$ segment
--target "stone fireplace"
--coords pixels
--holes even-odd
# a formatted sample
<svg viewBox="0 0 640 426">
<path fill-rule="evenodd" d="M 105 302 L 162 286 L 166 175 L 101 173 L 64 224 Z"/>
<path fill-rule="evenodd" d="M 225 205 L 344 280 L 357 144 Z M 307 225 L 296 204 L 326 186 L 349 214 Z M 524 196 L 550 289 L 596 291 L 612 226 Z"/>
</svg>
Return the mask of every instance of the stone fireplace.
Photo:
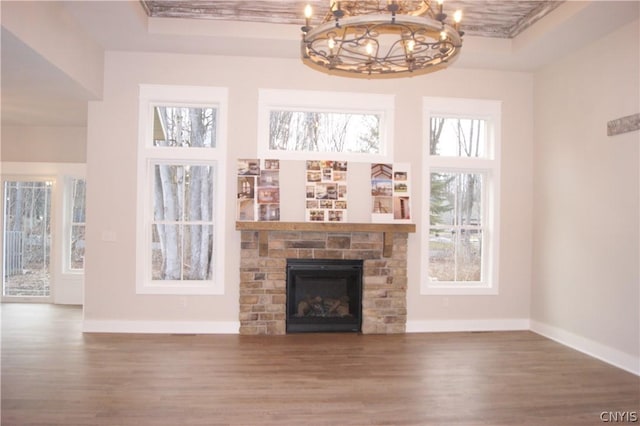
<svg viewBox="0 0 640 426">
<path fill-rule="evenodd" d="M 404 333 L 406 326 L 407 244 L 408 232 L 415 232 L 415 224 L 365 224 L 286 222 L 236 222 L 236 229 L 241 231 L 240 289 L 240 333 L 254 335 L 280 335 L 286 333 L 287 294 L 286 289 L 287 259 L 341 259 L 362 260 L 362 307 L 361 332 L 365 334 L 381 334 Z"/>
</svg>

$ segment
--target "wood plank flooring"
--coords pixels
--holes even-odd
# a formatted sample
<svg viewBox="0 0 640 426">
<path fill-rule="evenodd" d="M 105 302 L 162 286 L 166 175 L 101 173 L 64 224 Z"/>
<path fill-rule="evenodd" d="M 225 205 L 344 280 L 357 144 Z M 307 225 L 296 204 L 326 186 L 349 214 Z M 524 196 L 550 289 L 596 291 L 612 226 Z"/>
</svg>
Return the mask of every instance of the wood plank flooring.
<svg viewBox="0 0 640 426">
<path fill-rule="evenodd" d="M 1 426 L 24 425 L 171 425 L 539 425 L 601 425 L 600 412 L 640 412 L 640 378 L 529 332 L 455 333 L 388 335 L 330 334 L 301 334 L 281 336 L 81 334 L 81 308 L 48 305 L 2 304 Z"/>
</svg>

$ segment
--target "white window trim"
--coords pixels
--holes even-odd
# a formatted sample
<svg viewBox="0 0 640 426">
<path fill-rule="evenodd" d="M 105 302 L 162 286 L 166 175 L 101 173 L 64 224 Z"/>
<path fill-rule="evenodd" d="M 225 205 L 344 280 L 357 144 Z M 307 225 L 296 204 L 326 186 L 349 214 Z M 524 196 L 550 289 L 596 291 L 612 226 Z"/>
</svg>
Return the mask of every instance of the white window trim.
<svg viewBox="0 0 640 426">
<path fill-rule="evenodd" d="M 323 160 L 327 159 L 360 162 L 393 162 L 394 107 L 395 99 L 394 95 L 315 91 L 260 89 L 258 105 L 258 157 L 286 160 Z M 356 153 L 291 151 L 273 150 L 269 148 L 269 114 L 274 110 L 329 112 L 364 114 L 375 114 L 381 116 L 380 125 L 380 136 L 381 150 L 380 154 Z"/>
<path fill-rule="evenodd" d="M 139 85 L 139 134 L 138 149 L 136 255 L 136 293 L 143 294 L 204 295 L 224 295 L 225 257 L 225 210 L 228 89 L 204 86 Z M 160 281 L 151 279 L 151 240 L 152 194 L 148 187 L 154 166 L 159 162 L 170 162 L 174 164 L 209 164 L 215 166 L 215 173 L 213 185 L 215 195 L 213 216 L 214 230 L 214 275 L 211 280 Z M 215 147 L 179 148 L 153 146 L 153 108 L 158 105 L 192 107 L 215 107 L 217 111 L 216 141 Z"/>
<path fill-rule="evenodd" d="M 501 101 L 491 100 L 425 97 L 423 101 L 423 163 L 426 169 L 422 179 L 425 190 L 422 210 L 421 257 L 421 294 L 430 295 L 497 295 L 499 290 L 500 196 L 501 126 Z M 429 281 L 428 271 L 429 267 L 430 181 L 431 172 L 448 171 L 460 173 L 483 173 L 483 218 L 485 224 L 483 230 L 483 253 L 489 253 L 482 258 L 483 277 L 481 283 L 465 284 L 463 282 L 449 283 Z M 443 116 L 465 118 L 483 118 L 488 120 L 489 144 L 486 158 L 467 158 L 436 156 L 430 155 L 430 121 L 432 116 Z"/>
</svg>

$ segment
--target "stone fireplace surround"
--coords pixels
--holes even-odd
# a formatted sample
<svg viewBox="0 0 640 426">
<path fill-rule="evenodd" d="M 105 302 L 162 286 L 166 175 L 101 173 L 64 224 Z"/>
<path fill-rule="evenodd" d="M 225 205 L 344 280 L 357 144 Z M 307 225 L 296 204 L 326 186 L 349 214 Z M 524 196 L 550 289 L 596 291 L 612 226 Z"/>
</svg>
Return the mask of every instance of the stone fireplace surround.
<svg viewBox="0 0 640 426">
<path fill-rule="evenodd" d="M 415 232 L 415 224 L 369 224 L 290 222 L 238 222 L 235 227 L 241 234 L 240 285 L 239 310 L 240 334 L 251 335 L 285 335 L 286 299 L 286 258 L 301 259 L 307 258 L 320 259 L 364 259 L 361 332 L 365 334 L 385 334 L 404 333 L 406 329 L 407 247 L 408 232 Z"/>
</svg>

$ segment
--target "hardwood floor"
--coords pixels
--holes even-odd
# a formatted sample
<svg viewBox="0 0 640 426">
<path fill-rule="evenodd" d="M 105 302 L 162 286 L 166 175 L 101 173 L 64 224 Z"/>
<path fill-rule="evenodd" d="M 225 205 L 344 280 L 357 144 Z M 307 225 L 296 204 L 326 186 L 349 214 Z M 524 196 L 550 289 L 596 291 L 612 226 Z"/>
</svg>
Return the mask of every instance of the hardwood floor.
<svg viewBox="0 0 640 426">
<path fill-rule="evenodd" d="M 459 333 L 387 335 L 329 334 L 301 334 L 281 336 L 81 334 L 81 308 L 48 305 L 2 304 L 2 425 L 172 425 L 291 425 L 370 425 L 601 425 L 601 412 L 633 412 L 640 412 L 640 378 L 530 332 Z"/>
</svg>

